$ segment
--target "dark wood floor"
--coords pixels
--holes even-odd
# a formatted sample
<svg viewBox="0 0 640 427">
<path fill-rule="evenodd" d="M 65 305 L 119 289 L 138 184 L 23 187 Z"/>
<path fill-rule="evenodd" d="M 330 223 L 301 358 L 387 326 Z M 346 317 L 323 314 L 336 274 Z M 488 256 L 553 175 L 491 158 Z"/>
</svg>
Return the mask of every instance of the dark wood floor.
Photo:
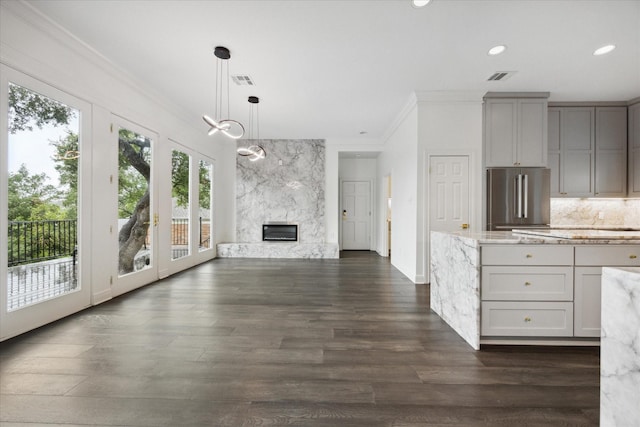
<svg viewBox="0 0 640 427">
<path fill-rule="evenodd" d="M 3 426 L 32 425 L 229 426 L 293 425 L 298 426 L 543 425 L 597 425 L 599 413 L 599 353 L 597 348 L 488 347 L 476 353 L 429 309 L 429 286 L 412 284 L 383 258 L 369 252 L 345 252 L 340 260 L 215 260 L 1 344 L 0 357 L 0 419 Z"/>
</svg>

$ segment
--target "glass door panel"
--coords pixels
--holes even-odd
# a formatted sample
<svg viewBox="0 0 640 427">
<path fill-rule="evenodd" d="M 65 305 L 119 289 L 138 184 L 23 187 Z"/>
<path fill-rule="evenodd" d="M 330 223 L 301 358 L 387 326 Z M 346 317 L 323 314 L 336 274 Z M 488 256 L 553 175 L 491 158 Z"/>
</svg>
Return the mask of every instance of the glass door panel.
<svg viewBox="0 0 640 427">
<path fill-rule="evenodd" d="M 213 204 L 212 203 L 213 167 L 212 163 L 204 160 L 199 160 L 199 182 L 198 186 L 199 194 L 199 252 L 213 248 L 213 238 L 212 215 Z"/>
<path fill-rule="evenodd" d="M 154 229 L 157 224 L 157 215 L 152 207 L 152 139 L 142 134 L 121 126 L 118 131 L 118 275 L 122 276 L 153 268 L 155 236 Z"/>
<path fill-rule="evenodd" d="M 190 207 L 190 156 L 183 152 L 176 150 L 172 150 L 172 207 L 171 230 L 171 259 L 174 260 L 190 255 L 190 249 L 189 238 L 190 234 L 190 220 L 191 216 Z"/>
<path fill-rule="evenodd" d="M 78 145 L 79 125 L 79 111 L 55 100 L 21 86 L 9 83 L 8 159 L 8 237 L 8 282 L 7 309 L 11 311 L 74 291 L 79 288 L 77 258 L 77 204 L 78 160 L 80 153 Z"/>
</svg>

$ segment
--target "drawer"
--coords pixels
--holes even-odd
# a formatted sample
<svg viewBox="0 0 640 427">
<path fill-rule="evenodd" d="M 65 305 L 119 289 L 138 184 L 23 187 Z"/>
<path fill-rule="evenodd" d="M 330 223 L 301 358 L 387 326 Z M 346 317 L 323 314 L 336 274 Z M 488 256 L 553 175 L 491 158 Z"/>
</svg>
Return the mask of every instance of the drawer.
<svg viewBox="0 0 640 427">
<path fill-rule="evenodd" d="M 522 267 L 482 266 L 481 293 L 483 300 L 507 300 L 516 301 L 520 300 L 531 301 L 573 301 L 573 267 L 569 266 L 533 267 Z"/>
<path fill-rule="evenodd" d="M 485 336 L 568 337 L 573 336 L 573 302 L 495 302 L 481 302 L 481 335 Z"/>
<path fill-rule="evenodd" d="M 481 247 L 481 261 L 482 265 L 520 265 L 524 266 L 531 265 L 573 265 L 573 247 L 568 245 L 527 245 L 516 244 L 512 245 L 486 245 Z"/>
<path fill-rule="evenodd" d="M 581 245 L 575 247 L 576 265 L 585 266 L 636 266 L 640 267 L 640 245 L 623 245 Z"/>
</svg>

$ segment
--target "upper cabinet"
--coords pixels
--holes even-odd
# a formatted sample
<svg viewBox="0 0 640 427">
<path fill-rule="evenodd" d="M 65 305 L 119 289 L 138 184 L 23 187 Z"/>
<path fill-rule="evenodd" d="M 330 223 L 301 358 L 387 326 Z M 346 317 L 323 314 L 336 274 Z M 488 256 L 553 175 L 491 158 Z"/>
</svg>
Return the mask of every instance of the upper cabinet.
<svg viewBox="0 0 640 427">
<path fill-rule="evenodd" d="M 498 97 L 503 94 L 495 94 L 485 96 L 484 111 L 485 139 L 485 167 L 547 167 L 547 93 L 541 98 L 539 93 L 534 97 Z"/>
<path fill-rule="evenodd" d="M 548 143 L 549 167 L 551 171 L 551 197 L 558 197 L 564 196 L 571 197 L 588 197 L 594 194 L 594 171 L 595 155 L 594 131 L 595 127 L 594 109 L 590 107 L 550 107 L 548 113 L 549 126 Z"/>
<path fill-rule="evenodd" d="M 596 123 L 595 128 L 595 197 L 626 197 L 627 191 L 627 107 L 596 107 L 595 112 Z"/>
<path fill-rule="evenodd" d="M 629 161 L 628 164 L 629 168 L 628 175 L 628 197 L 640 197 L 640 101 L 628 107 L 628 114 L 629 124 L 628 128 L 629 132 L 629 141 L 628 145 L 629 149 L 628 157 Z"/>
<path fill-rule="evenodd" d="M 548 145 L 549 167 L 551 171 L 551 197 L 625 197 L 627 185 L 627 125 L 627 108 L 623 106 L 613 106 L 611 107 L 550 107 L 548 111 Z"/>
</svg>

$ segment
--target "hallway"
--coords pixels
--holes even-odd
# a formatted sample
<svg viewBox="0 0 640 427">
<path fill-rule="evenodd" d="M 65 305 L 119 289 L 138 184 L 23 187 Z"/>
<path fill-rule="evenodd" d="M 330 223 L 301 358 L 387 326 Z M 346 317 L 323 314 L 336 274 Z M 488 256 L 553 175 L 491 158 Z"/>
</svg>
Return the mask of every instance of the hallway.
<svg viewBox="0 0 640 427">
<path fill-rule="evenodd" d="M 246 426 L 269 425 L 324 426 L 513 425 L 597 425 L 599 412 L 599 349 L 593 348 L 487 347 L 476 353 L 429 308 L 429 286 L 413 284 L 375 252 L 343 252 L 337 260 L 216 259 L 0 344 L 0 420 L 3 426 L 18 423 L 129 426 Z"/>
</svg>

